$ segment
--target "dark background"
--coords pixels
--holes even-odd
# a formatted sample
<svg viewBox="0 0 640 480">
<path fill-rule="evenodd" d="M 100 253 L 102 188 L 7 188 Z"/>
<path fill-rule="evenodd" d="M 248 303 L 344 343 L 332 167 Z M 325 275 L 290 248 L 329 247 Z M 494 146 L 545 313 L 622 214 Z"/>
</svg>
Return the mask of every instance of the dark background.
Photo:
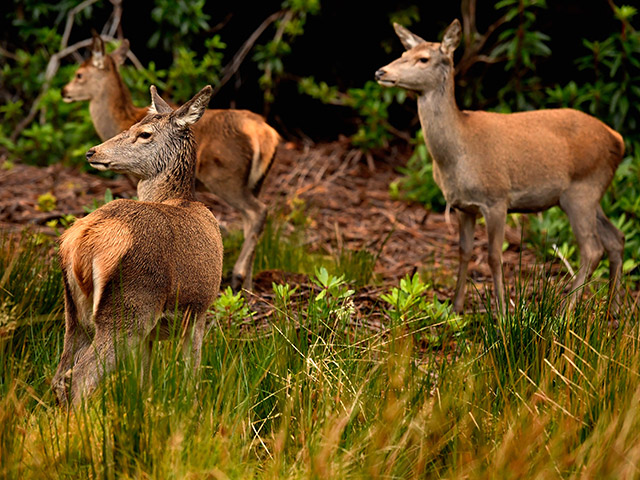
<svg viewBox="0 0 640 480">
<path fill-rule="evenodd" d="M 294 41 L 291 54 L 284 58 L 286 76 L 278 86 L 275 101 L 266 113 L 261 91 L 257 84 L 260 74 L 250 52 L 235 77 L 226 84 L 212 100 L 210 108 L 247 108 L 263 114 L 288 136 L 306 136 L 315 141 L 336 139 L 340 134 L 351 135 L 355 130 L 358 120 L 351 108 L 325 104 L 298 92 L 297 78 L 313 76 L 315 80 L 338 86 L 340 90 L 362 87 L 365 82 L 373 80 L 374 71 L 399 56 L 403 49 L 393 30 L 389 18 L 391 13 L 413 6 L 418 8 L 420 20 L 411 27 L 412 31 L 428 40 L 437 40 L 443 29 L 455 18 L 460 18 L 460 3 L 456 1 L 387 2 L 381 3 L 362 0 L 322 0 L 320 13 L 307 19 L 303 35 Z M 537 9 L 536 28 L 550 36 L 551 57 L 537 60 L 537 73 L 546 85 L 565 84 L 583 74 L 575 65 L 576 59 L 589 53 L 582 39 L 602 40 L 620 25 L 614 18 L 608 0 L 549 0 L 546 9 Z M 226 45 L 224 64 L 228 63 L 239 48 L 264 19 L 281 8 L 281 0 L 261 1 L 234 0 L 222 2 L 207 1 L 205 12 L 211 16 L 210 26 L 223 25 L 217 32 Z M 159 68 L 168 68 L 172 61 L 171 54 L 159 48 L 151 49 L 147 46 L 148 39 L 158 26 L 149 15 L 155 4 L 150 0 L 133 1 L 124 1 L 122 23 L 123 35 L 130 40 L 132 50 L 144 65 L 153 60 Z M 470 107 L 491 108 L 491 92 L 497 92 L 509 74 L 501 63 L 493 66 L 475 65 L 468 75 L 481 75 L 488 95 L 487 105 Z M 92 9 L 92 19 L 75 24 L 69 44 L 89 37 L 91 28 L 101 29 L 112 10 L 111 3 L 106 2 Z M 412 129 L 416 126 L 415 105 L 411 101 L 402 106 L 392 106 L 390 122 L 401 129 Z M 479 1 L 477 8 L 477 26 L 481 33 L 500 16 L 493 3 Z M 6 15 L 2 15 L 0 26 L 2 37 L 10 42 L 17 37 L 16 27 L 11 25 Z M 273 37 L 274 27 L 270 26 L 256 43 L 264 43 Z"/>
</svg>

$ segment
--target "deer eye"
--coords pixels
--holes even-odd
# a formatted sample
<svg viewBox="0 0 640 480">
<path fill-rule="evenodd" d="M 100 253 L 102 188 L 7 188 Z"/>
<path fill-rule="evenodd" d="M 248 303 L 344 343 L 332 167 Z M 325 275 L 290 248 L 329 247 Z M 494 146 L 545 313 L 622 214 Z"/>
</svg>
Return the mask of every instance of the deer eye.
<svg viewBox="0 0 640 480">
<path fill-rule="evenodd" d="M 76 76 L 77 79 L 82 79 L 83 76 L 82 73 L 77 73 Z"/>
<path fill-rule="evenodd" d="M 421 57 L 420 59 L 419 57 L 419 62 L 425 64 L 429 61 L 429 58 L 425 57 Z"/>
<path fill-rule="evenodd" d="M 140 132 L 137 137 L 139 139 L 147 139 L 151 138 L 152 134 L 150 132 L 142 131 L 144 132 Z"/>
</svg>

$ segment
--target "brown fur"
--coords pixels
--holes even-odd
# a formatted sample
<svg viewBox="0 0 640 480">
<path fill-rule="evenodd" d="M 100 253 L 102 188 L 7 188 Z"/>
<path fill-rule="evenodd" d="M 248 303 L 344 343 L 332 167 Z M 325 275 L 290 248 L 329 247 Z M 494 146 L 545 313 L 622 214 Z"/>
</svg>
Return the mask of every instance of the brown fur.
<svg viewBox="0 0 640 480">
<path fill-rule="evenodd" d="M 193 128 L 198 145 L 197 168 L 198 187 L 212 192 L 241 213 L 245 237 L 243 247 L 233 270 L 232 285 L 234 289 L 244 288 L 251 289 L 252 281 L 252 267 L 255 248 L 266 218 L 267 208 L 258 197 L 261 185 L 274 159 L 281 137 L 261 116 L 246 110 L 233 110 L 207 109 L 202 118 Z M 133 104 L 130 93 L 119 74 L 118 67 L 125 61 L 129 46 L 126 39 L 116 51 L 108 55 L 104 53 L 104 45 L 99 37 L 94 37 L 92 56 L 79 67 L 73 80 L 62 89 L 63 100 L 67 102 L 88 100 L 92 120 L 97 133 L 104 142 L 142 119 L 147 113 L 147 108 L 138 108 Z"/>
<path fill-rule="evenodd" d="M 472 250 L 474 224 L 479 213 L 485 218 L 489 240 L 489 259 L 498 305 L 504 312 L 507 307 L 503 297 L 502 270 L 502 245 L 507 212 L 536 212 L 558 205 L 567 213 L 581 252 L 581 267 L 574 281 L 571 305 L 575 304 L 579 292 L 596 267 L 605 249 L 610 259 L 610 293 L 613 300 L 612 309 L 616 312 L 621 300 L 620 283 L 624 237 L 605 216 L 600 206 L 600 201 L 623 157 L 624 143 L 621 135 L 594 117 L 573 109 L 554 109 L 506 114 L 478 111 L 460 111 L 455 103 L 454 86 L 453 52 L 460 42 L 461 28 L 456 19 L 446 31 L 442 43 L 427 42 L 397 24 L 395 30 L 407 50 L 400 58 L 375 72 L 378 82 L 386 86 L 395 85 L 418 92 L 418 109 L 426 144 L 433 159 L 434 179 L 442 191 L 448 204 L 457 210 L 460 226 L 460 266 L 453 305 L 456 311 L 463 311 L 467 269 Z"/>
<path fill-rule="evenodd" d="M 117 343 L 127 349 L 151 343 L 156 330 L 165 338 L 175 311 L 183 315 L 191 333 L 183 348 L 195 367 L 199 366 L 206 311 L 218 295 L 222 269 L 222 240 L 216 218 L 203 204 L 194 200 L 194 184 L 196 149 L 189 127 L 202 113 L 211 93 L 209 86 L 175 112 L 151 113 L 129 130 L 90 150 L 86 157 L 97 168 L 136 174 L 140 179 L 138 193 L 142 201 L 114 200 L 78 221 L 61 236 L 59 254 L 64 279 L 66 332 L 63 353 L 52 385 L 60 403 L 65 404 L 70 391 L 71 401 L 77 402 L 97 385 L 103 374 L 113 368 Z M 139 136 L 143 132 L 149 134 L 149 138 Z M 148 350 L 141 352 L 148 358 Z"/>
</svg>

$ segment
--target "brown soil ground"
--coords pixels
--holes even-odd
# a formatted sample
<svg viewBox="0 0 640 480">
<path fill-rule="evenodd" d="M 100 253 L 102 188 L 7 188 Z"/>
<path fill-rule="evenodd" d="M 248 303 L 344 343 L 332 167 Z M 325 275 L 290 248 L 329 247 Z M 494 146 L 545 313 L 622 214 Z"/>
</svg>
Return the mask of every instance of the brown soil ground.
<svg viewBox="0 0 640 480">
<path fill-rule="evenodd" d="M 380 255 L 375 268 L 377 283 L 359 291 L 362 308 L 375 301 L 379 293 L 392 285 L 397 285 L 400 278 L 417 270 L 433 285 L 433 294 L 443 301 L 451 297 L 456 276 L 458 248 L 457 226 L 455 214 L 429 212 L 423 206 L 392 199 L 389 194 L 389 183 L 398 177 L 397 168 L 406 162 L 407 156 L 399 153 L 380 159 L 367 158 L 360 151 L 349 149 L 347 142 L 337 141 L 332 143 L 309 145 L 286 144 L 282 147 L 260 195 L 273 212 L 286 210 L 301 200 L 309 223 L 305 233 L 307 244 L 314 249 L 331 253 L 346 247 L 353 250 L 367 249 Z M 59 165 L 43 168 L 17 164 L 10 169 L 0 170 L 0 231 L 17 232 L 28 226 L 34 230 L 54 235 L 54 230 L 45 223 L 64 214 L 85 215 L 83 208 L 103 199 L 107 188 L 117 197 L 130 197 L 136 195 L 133 186 L 124 178 L 107 179 Z M 478 289 L 469 286 L 466 304 L 484 305 L 485 287 L 490 287 L 490 273 L 486 260 L 486 235 L 482 226 L 477 224 L 474 253 L 468 273 Z M 532 268 L 536 263 L 534 252 L 521 249 L 521 229 L 508 225 L 505 236 L 510 245 L 504 254 L 506 282 L 514 283 L 515 273 Z M 259 272 L 254 279 L 256 297 L 264 299 L 271 297 L 271 281 L 284 281 L 309 286 L 307 277 L 284 272 Z M 240 215 L 211 194 L 199 192 L 199 199 L 209 206 L 220 222 L 223 232 L 240 228 Z M 50 192 L 56 199 L 55 209 L 45 213 L 38 209 L 38 196 Z M 556 273 L 564 271 L 560 261 L 551 268 Z"/>
</svg>

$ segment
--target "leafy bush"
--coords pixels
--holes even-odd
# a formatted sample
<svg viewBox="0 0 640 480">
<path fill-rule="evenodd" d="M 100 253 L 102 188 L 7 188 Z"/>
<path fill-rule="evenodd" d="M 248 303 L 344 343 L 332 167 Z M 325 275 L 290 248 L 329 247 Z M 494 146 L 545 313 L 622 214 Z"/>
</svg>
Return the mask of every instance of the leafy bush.
<svg viewBox="0 0 640 480">
<path fill-rule="evenodd" d="M 350 138 L 352 145 L 365 151 L 369 151 L 373 149 L 387 147 L 390 140 L 396 137 L 397 132 L 388 121 L 388 110 L 392 102 L 403 103 L 407 95 L 403 89 L 383 87 L 372 81 L 367 81 L 362 88 L 356 88 L 348 89 L 346 93 L 340 92 L 336 86 L 330 86 L 325 82 L 318 82 L 312 77 L 306 77 L 299 82 L 299 91 L 326 104 L 350 107 L 358 113 L 362 121 L 357 130 Z"/>
<path fill-rule="evenodd" d="M 443 195 L 433 178 L 433 162 L 430 156 L 422 134 L 422 130 L 418 130 L 413 142 L 414 146 L 414 150 L 406 165 L 398 167 L 398 171 L 401 175 L 398 179 L 393 181 L 390 185 L 390 193 L 392 197 L 420 203 L 430 210 L 435 211 L 443 211 L 446 205 Z"/>
<path fill-rule="evenodd" d="M 0 55 L 0 69 L 3 80 L 1 88 L 4 96 L 9 96 L 11 100 L 0 104 L 0 149 L 7 150 L 9 160 L 19 159 L 33 165 L 47 165 L 60 162 L 87 168 L 83 156 L 87 149 L 99 142 L 85 104 L 79 103 L 67 104 L 61 101 L 60 90 L 72 77 L 78 65 L 65 63 L 69 60 L 62 57 L 63 64 L 52 79 L 45 79 L 45 72 L 52 57 L 61 48 L 66 17 L 79 4 L 70 0 L 63 1 L 54 6 L 34 0 L 17 3 L 7 14 L 12 26 L 20 37 L 12 44 L 3 43 Z M 206 0 L 171 2 L 164 0 L 156 0 L 150 16 L 158 24 L 147 44 L 152 48 L 161 47 L 172 53 L 173 63 L 167 68 L 159 68 L 153 61 L 140 70 L 126 65 L 121 69 L 126 85 L 131 89 L 134 103 L 145 106 L 149 103 L 148 85 L 154 83 L 175 102 L 183 102 L 205 84 L 219 85 L 226 63 L 223 35 L 206 35 L 211 29 L 209 24 L 210 16 L 204 11 Z M 303 34 L 307 16 L 317 13 L 320 7 L 319 0 L 284 0 L 273 38 L 262 45 L 254 45 L 254 60 L 263 74 L 259 84 L 267 104 L 273 101 L 278 80 L 284 75 L 283 57 L 290 53 L 295 39 Z M 109 2 L 98 1 L 76 12 L 74 23 L 82 26 L 96 10 L 109 8 Z M 36 115 L 24 124 L 30 110 Z"/>
</svg>

